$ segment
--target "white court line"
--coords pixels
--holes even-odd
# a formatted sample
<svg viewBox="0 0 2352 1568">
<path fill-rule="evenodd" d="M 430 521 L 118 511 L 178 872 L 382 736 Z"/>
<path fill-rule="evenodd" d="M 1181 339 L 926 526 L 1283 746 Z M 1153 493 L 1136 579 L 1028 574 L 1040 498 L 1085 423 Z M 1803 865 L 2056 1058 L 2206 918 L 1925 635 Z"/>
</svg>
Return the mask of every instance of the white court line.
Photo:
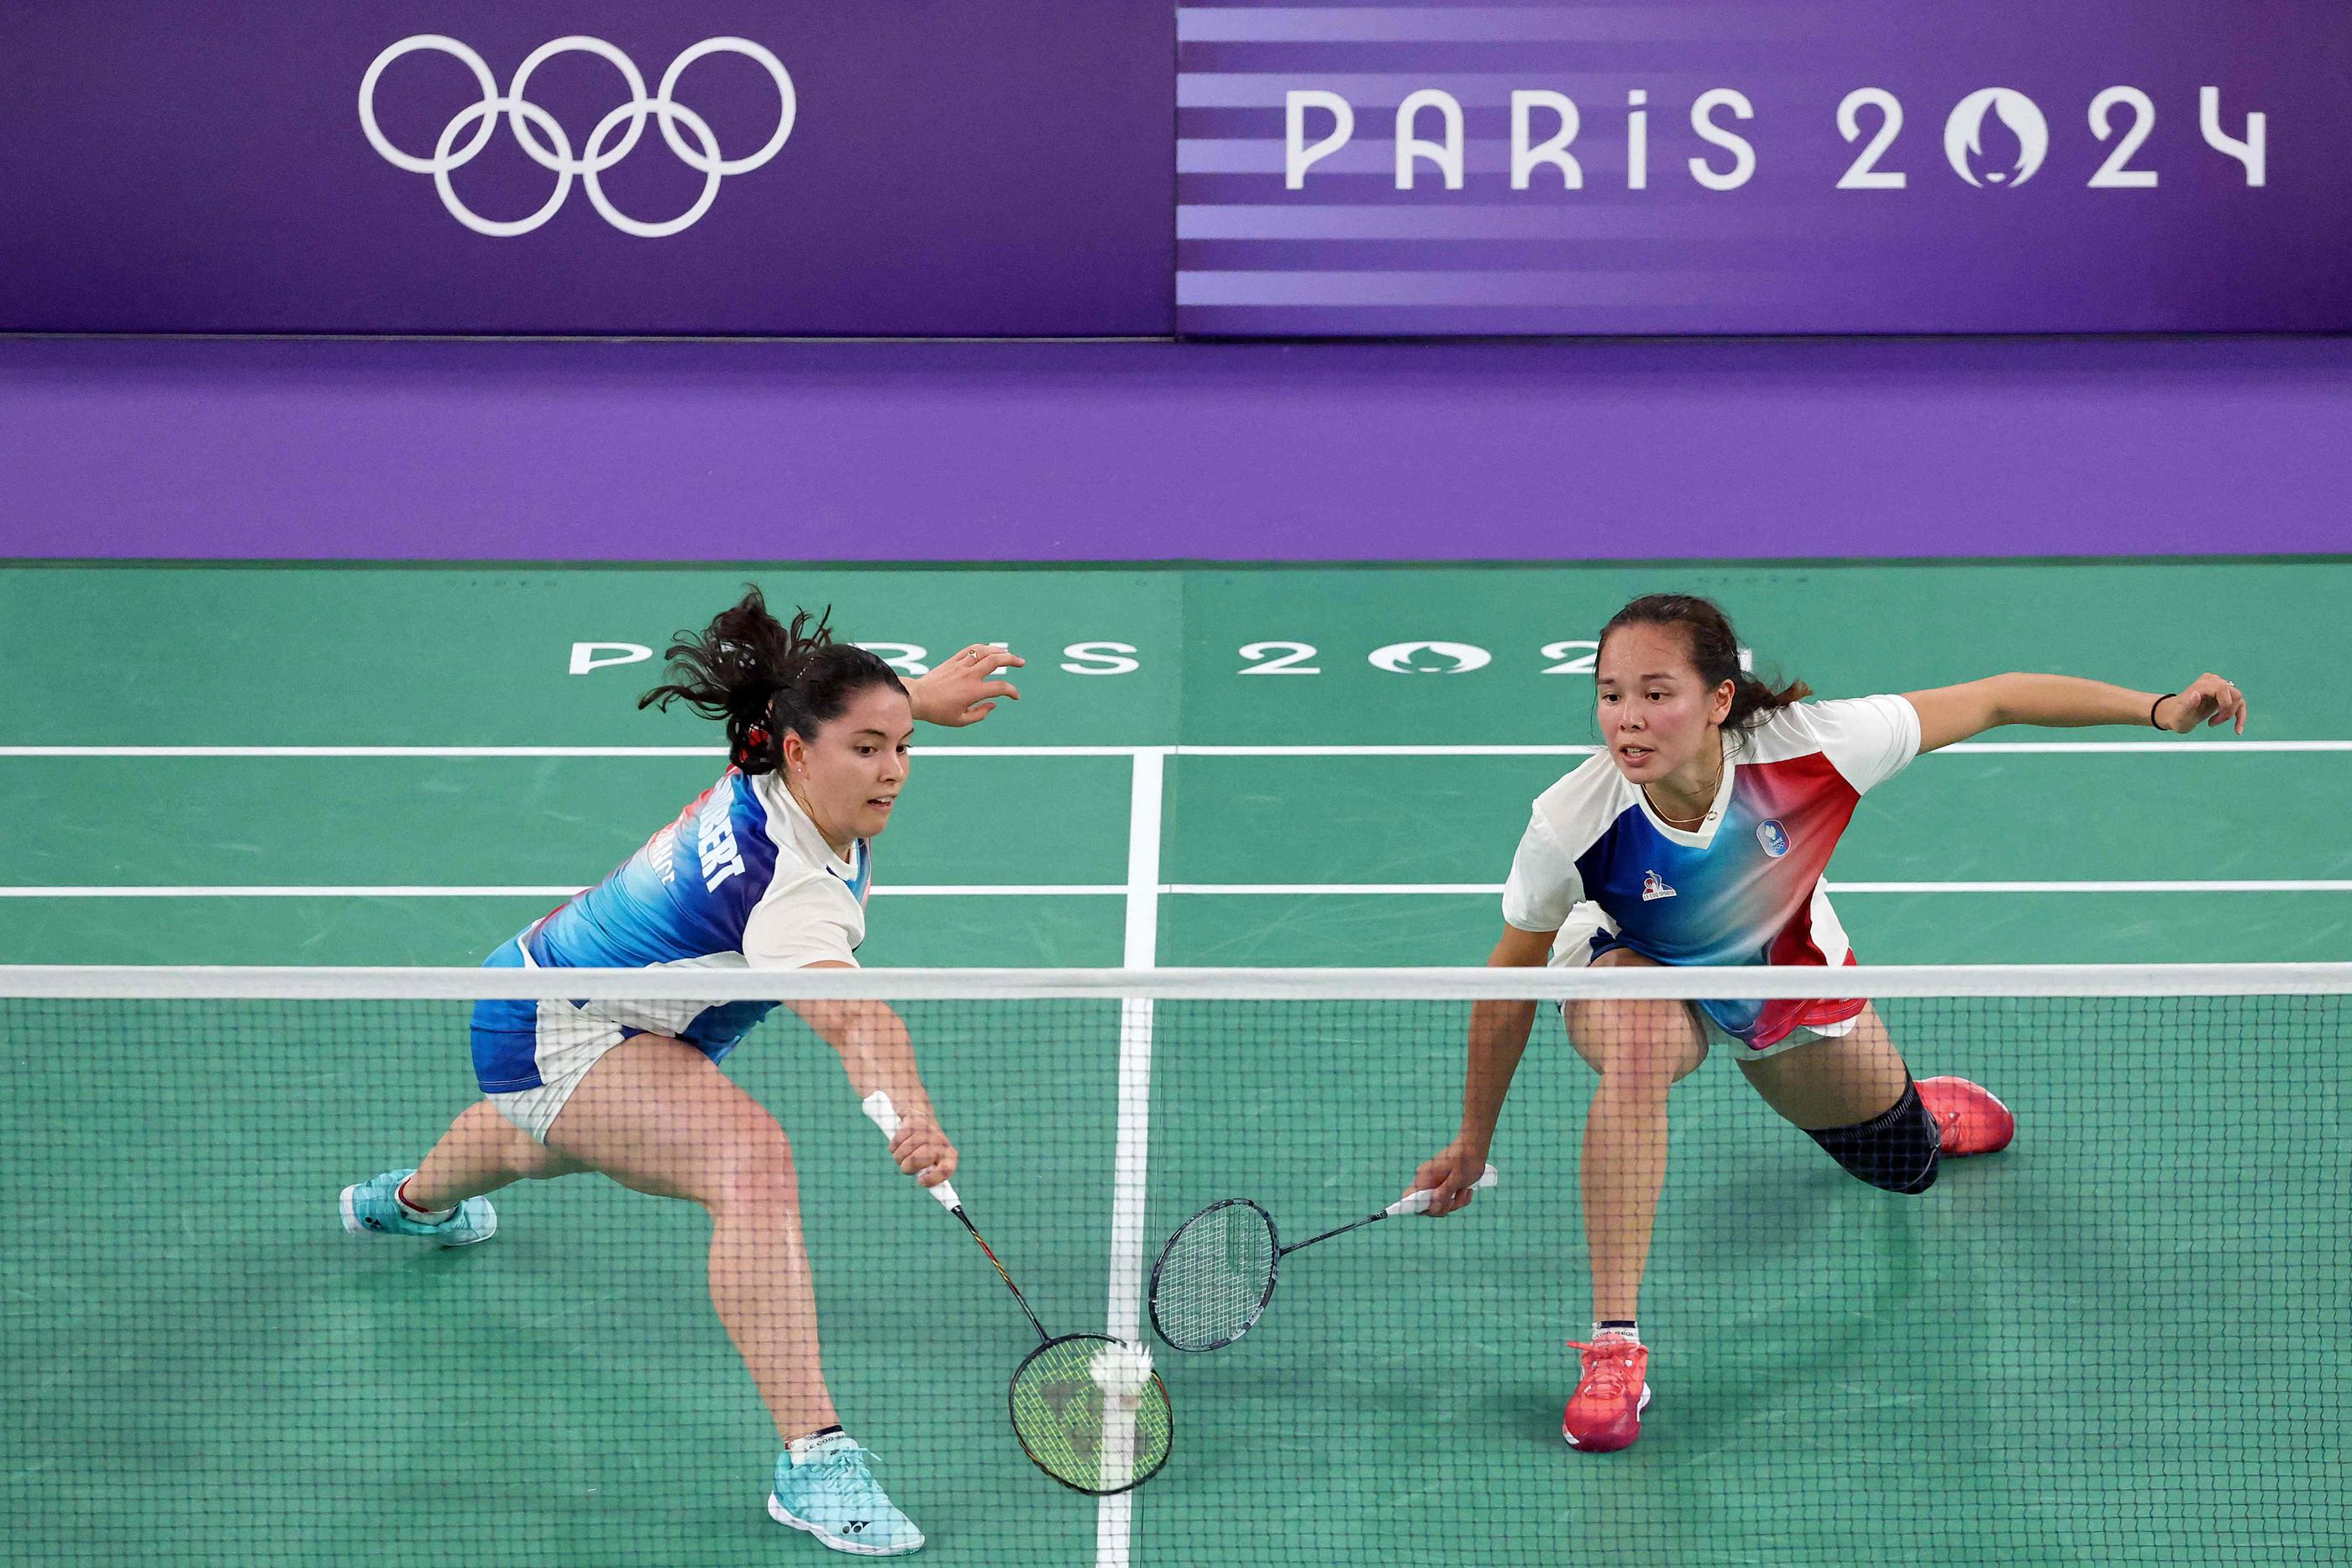
<svg viewBox="0 0 2352 1568">
<path fill-rule="evenodd" d="M 626 746 L 0 746 L 0 758 L 722 758 L 722 747 Z M 1123 758 L 1150 755 L 1199 758 L 1309 758 L 1591 756 L 1599 749 L 1591 745 L 1489 745 L 1177 746 L 953 746 L 912 747 L 914 755 L 924 758 Z M 2352 740 L 2230 740 L 2181 743 L 2157 741 L 2071 742 L 1964 742 L 1930 755 L 2122 754 L 2170 756 L 2352 752 Z"/>
<path fill-rule="evenodd" d="M 1496 883 L 1374 883 L 1241 884 L 1194 883 L 1165 885 L 1161 891 L 1171 895 L 1200 895 L 1206 894 L 1316 896 L 1345 894 L 1371 895 L 1500 895 L 1505 884 Z"/>
<path fill-rule="evenodd" d="M 1154 1002 L 1150 998 L 1128 998 L 1121 1000 L 1113 1198 L 1108 1273 L 1107 1331 L 1113 1338 L 1141 1343 L 1145 1207 Z M 1152 751 L 1136 754 L 1131 782 L 1123 967 L 1133 970 L 1156 968 L 1166 753 Z M 1133 1492 L 1104 1496 L 1097 1505 L 1097 1568 L 1128 1568 L 1131 1548 Z"/>
<path fill-rule="evenodd" d="M 1962 742 L 1927 755 L 1979 754 L 2126 754 L 2169 755 L 2276 752 L 2352 752 L 2352 740 L 2264 741 L 2221 740 L 2178 745 L 2154 741 L 2099 742 Z M 1186 745 L 1170 748 L 1179 757 L 1333 757 L 1591 756 L 1601 749 L 1594 745 L 1396 745 L 1248 746 Z"/>
<path fill-rule="evenodd" d="M 618 746 L 0 746 L 0 758 L 724 758 L 725 747 Z"/>
<path fill-rule="evenodd" d="M 330 884 L 223 884 L 215 885 L 0 885 L 0 898 L 463 898 L 531 897 L 571 898 L 584 890 L 581 885 Z M 873 896 L 1122 896 L 1131 890 L 1125 884 L 909 884 L 876 886 L 869 891 Z"/>
<path fill-rule="evenodd" d="M 121 746 L 26 745 L 0 747 L 0 758 L 723 758 L 729 754 L 724 747 L 649 746 L 373 746 L 341 745 L 290 746 Z M 962 746 L 910 747 L 915 756 L 929 758 L 957 757 L 1124 758 L 1171 750 L 1168 746 Z"/>
<path fill-rule="evenodd" d="M 571 898 L 583 889 L 560 886 L 373 885 L 0 885 L 0 898 L 27 899 L 70 898 L 481 898 L 509 897 Z"/>
<path fill-rule="evenodd" d="M 1989 881 L 1869 882 L 1824 879 L 1831 894 L 2032 894 L 2223 892 L 2352 892 L 2352 880 L 2318 880 L 2315 879 Z M 1385 883 L 1223 884 L 1166 884 L 1160 891 L 1171 895 L 1500 895 L 1502 883 Z"/>
<path fill-rule="evenodd" d="M 1128 952 L 1150 951 L 1156 943 L 1157 895 L 1331 896 L 1500 895 L 1502 883 L 1320 883 L 1280 884 L 1160 883 L 1134 883 L 1097 884 L 877 884 L 871 896 L 955 896 L 1000 897 L 1121 896 L 1129 899 Z M 569 898 L 583 889 L 568 885 L 325 884 L 106 885 L 0 885 L 0 899 L 132 898 Z M 2352 879 L 2226 879 L 2219 880 L 1927 881 L 1834 881 L 1828 885 L 1832 894 L 2038 894 L 2352 892 Z M 1149 926 L 1139 939 L 1137 923 L 1140 917 Z M 1151 967 L 1131 960 L 1129 967 Z"/>
<path fill-rule="evenodd" d="M 1832 893 L 1890 894 L 2137 893 L 2263 893 L 2352 891 L 2352 879 L 2220 879 L 2216 880 L 2125 880 L 1940 882 L 1832 882 L 1828 884 Z"/>
<path fill-rule="evenodd" d="M 2252 741 L 2235 738 L 2173 745 L 2159 741 L 2105 742 L 1961 742 L 1927 755 L 1961 754 L 2135 754 L 2167 755 L 2352 751 L 2352 740 L 2307 740 Z"/>
</svg>

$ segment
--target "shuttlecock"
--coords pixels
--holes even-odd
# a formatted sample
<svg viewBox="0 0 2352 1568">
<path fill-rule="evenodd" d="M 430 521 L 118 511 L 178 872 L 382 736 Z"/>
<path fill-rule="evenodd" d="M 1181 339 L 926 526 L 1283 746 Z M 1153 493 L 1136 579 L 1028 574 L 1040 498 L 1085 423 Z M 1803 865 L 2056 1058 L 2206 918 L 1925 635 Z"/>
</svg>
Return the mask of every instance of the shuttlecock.
<svg viewBox="0 0 2352 1568">
<path fill-rule="evenodd" d="M 1152 1363 L 1150 1350 L 1139 1344 L 1115 1343 L 1097 1351 L 1088 1366 L 1094 1384 L 1108 1394 L 1131 1397 L 1140 1394 L 1151 1378 Z"/>
</svg>

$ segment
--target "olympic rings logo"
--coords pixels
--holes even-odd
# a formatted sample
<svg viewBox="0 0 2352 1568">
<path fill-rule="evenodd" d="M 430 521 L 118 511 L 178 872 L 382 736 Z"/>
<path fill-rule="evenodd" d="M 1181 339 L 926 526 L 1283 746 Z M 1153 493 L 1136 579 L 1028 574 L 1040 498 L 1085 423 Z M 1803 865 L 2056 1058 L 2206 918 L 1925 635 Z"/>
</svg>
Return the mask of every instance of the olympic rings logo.
<svg viewBox="0 0 2352 1568">
<path fill-rule="evenodd" d="M 680 52 L 663 73 L 656 96 L 647 96 L 643 74 L 625 52 L 592 36 L 568 36 L 542 45 L 525 57 L 502 95 L 484 57 L 461 41 L 443 35 L 416 35 L 394 43 L 375 57 L 360 84 L 358 105 L 362 128 L 375 152 L 402 170 L 431 175 L 446 209 L 467 227 L 487 236 L 511 237 L 532 232 L 550 221 L 567 199 L 575 177 L 583 181 L 596 210 L 617 230 L 647 239 L 676 235 L 699 220 L 713 204 L 723 176 L 759 169 L 776 156 L 793 132 L 797 98 L 791 77 L 774 53 L 751 40 L 731 37 L 708 38 Z M 374 115 L 374 93 L 383 72 L 397 59 L 422 49 L 446 53 L 468 67 L 481 89 L 481 99 L 461 110 L 444 129 L 430 157 L 419 157 L 396 148 L 383 132 Z M 719 52 L 741 55 L 766 69 L 780 97 L 777 128 L 759 151 L 740 158 L 724 158 L 708 122 L 671 96 L 680 76 L 694 62 Z M 449 176 L 480 154 L 503 113 L 527 156 L 558 176 L 553 193 L 540 209 L 522 219 L 497 222 L 467 209 L 456 193 Z M 649 118 L 658 119 L 662 137 L 677 158 L 706 177 L 700 195 L 685 213 L 664 222 L 646 222 L 621 212 L 604 193 L 599 177 L 635 149 Z M 573 51 L 595 55 L 620 70 L 630 98 L 598 121 L 579 157 L 560 121 L 524 95 L 531 74 L 551 57 Z"/>
</svg>

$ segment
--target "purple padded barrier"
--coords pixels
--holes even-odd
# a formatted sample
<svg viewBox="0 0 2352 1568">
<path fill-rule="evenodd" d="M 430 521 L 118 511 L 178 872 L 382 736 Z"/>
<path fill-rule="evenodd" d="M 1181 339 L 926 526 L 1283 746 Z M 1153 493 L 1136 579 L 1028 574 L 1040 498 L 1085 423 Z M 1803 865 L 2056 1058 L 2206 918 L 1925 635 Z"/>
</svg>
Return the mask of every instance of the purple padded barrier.
<svg viewBox="0 0 2352 1568">
<path fill-rule="evenodd" d="M 2020 556 L 2352 552 L 2352 340 L 1775 341 L 1339 345 L 0 341 L 0 556 L 438 559 L 1292 560 Z"/>
</svg>

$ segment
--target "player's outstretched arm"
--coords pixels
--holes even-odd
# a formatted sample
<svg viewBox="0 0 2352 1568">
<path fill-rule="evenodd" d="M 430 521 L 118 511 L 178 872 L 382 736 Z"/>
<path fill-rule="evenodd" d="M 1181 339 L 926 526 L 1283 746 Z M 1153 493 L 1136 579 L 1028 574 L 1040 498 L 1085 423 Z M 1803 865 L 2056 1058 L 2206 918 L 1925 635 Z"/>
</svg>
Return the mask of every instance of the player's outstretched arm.
<svg viewBox="0 0 2352 1568">
<path fill-rule="evenodd" d="M 1420 1166 L 1408 1190 L 1436 1189 L 1427 1214 L 1434 1218 L 1466 1207 L 1474 1198 L 1473 1186 L 1484 1172 L 1502 1105 L 1530 1033 L 1538 1005 L 1530 1001 L 1482 1001 L 1474 1003 L 1469 1030 L 1462 1121 L 1455 1138 L 1436 1155 Z M 1529 932 L 1507 925 L 1487 962 L 1489 967 L 1541 967 L 1547 963 L 1554 933 Z"/>
<path fill-rule="evenodd" d="M 2234 721 L 2236 732 L 2243 734 L 2248 707 L 2241 691 L 2224 677 L 2208 672 L 2178 694 L 2147 693 L 2073 676 L 2035 674 L 2006 674 L 1953 686 L 1905 694 L 1921 719 L 1921 753 L 1965 740 L 2000 725 L 2073 727 L 2105 725 L 2147 726 L 2184 735 L 2200 727 Z"/>
<path fill-rule="evenodd" d="M 855 1093 L 862 1100 L 878 1091 L 888 1094 L 902 1120 L 889 1147 L 901 1170 L 929 1188 L 951 1178 L 960 1155 L 940 1127 L 917 1069 L 911 1040 L 902 1019 L 887 1004 L 876 1000 L 803 1000 L 786 1004 L 839 1053 Z M 839 964 L 817 964 L 810 967 L 849 967 Z"/>
<path fill-rule="evenodd" d="M 960 727 L 979 722 L 992 712 L 998 699 L 1018 700 L 1020 693 L 1010 682 L 995 678 L 1002 670 L 1024 666 L 1024 659 L 995 644 L 981 643 L 966 647 L 907 685 L 915 719 L 940 727 Z"/>
</svg>

